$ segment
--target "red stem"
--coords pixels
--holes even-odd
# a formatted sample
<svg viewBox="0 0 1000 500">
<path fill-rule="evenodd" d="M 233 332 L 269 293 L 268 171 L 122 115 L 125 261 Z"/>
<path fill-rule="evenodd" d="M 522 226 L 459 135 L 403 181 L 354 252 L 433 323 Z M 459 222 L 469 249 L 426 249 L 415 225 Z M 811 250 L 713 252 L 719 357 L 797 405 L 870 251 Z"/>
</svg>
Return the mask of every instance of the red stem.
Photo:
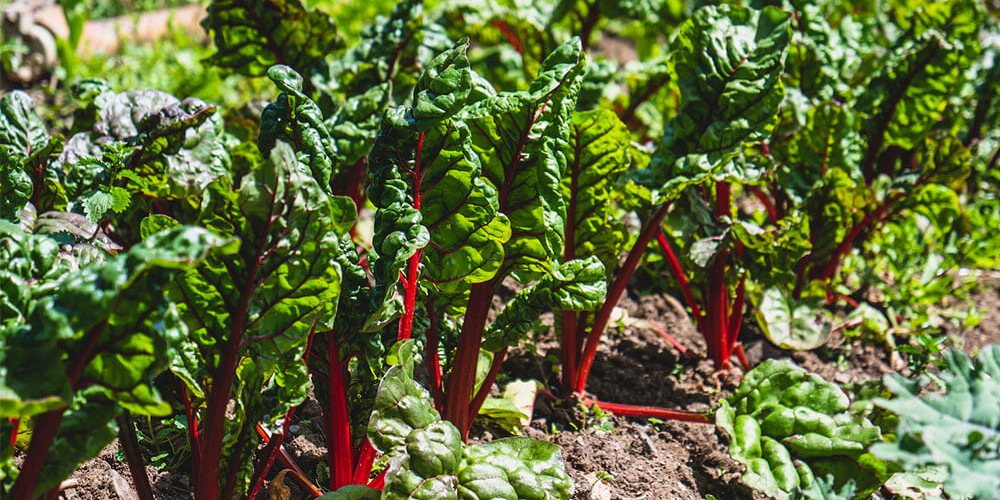
<svg viewBox="0 0 1000 500">
<path fill-rule="evenodd" d="M 285 468 L 291 470 L 293 474 L 303 488 L 307 490 L 312 498 L 317 498 L 323 495 L 319 488 L 310 481 L 305 475 L 301 469 L 294 461 L 282 444 L 278 446 L 278 458 L 282 463 Z M 262 426 L 258 425 L 257 430 L 265 445 L 270 444 L 270 437 L 267 432 Z"/>
<path fill-rule="evenodd" d="M 343 486 L 350 484 L 353 476 L 353 452 L 350 432 L 351 428 L 346 395 L 346 388 L 343 375 L 344 368 L 340 361 L 340 357 L 335 339 L 331 331 L 327 346 L 328 368 L 328 389 L 330 409 L 330 417 L 327 421 L 327 435 L 331 447 L 328 451 L 328 462 L 331 473 L 330 482 L 330 490 L 336 490 Z"/>
<path fill-rule="evenodd" d="M 745 285 L 746 275 L 744 272 L 741 276 L 736 289 L 735 296 L 730 312 L 728 320 L 729 325 L 727 344 L 730 350 L 736 348 L 738 335 L 741 327 L 742 319 L 745 303 Z"/>
<path fill-rule="evenodd" d="M 463 441 L 468 439 L 468 429 L 466 423 L 471 421 L 469 416 L 472 393 L 475 381 L 475 375 L 483 333 L 488 312 L 491 307 L 495 284 L 494 280 L 472 285 L 466 313 L 455 356 L 446 394 L 444 418 L 451 422 L 463 432 Z"/>
<path fill-rule="evenodd" d="M 725 272 L 728 249 L 723 249 L 716 257 L 708 269 L 708 278 L 705 286 L 706 308 L 706 316 L 705 329 L 701 332 L 707 344 L 709 355 L 717 370 L 726 369 L 730 366 L 727 344 L 729 334 L 728 319 L 728 292 L 725 277 Z"/>
<path fill-rule="evenodd" d="M 126 461 L 136 490 L 137 495 L 140 500 L 153 500 L 154 498 L 148 476 L 145 469 L 145 464 L 139 446 L 138 440 L 130 413 L 126 409 L 118 416 L 119 432 L 119 441 L 126 457 Z"/>
<path fill-rule="evenodd" d="M 876 220 L 881 217 L 884 213 L 904 196 L 901 194 L 897 194 L 884 201 L 881 205 L 871 212 L 867 213 L 864 217 L 840 243 L 836 248 L 825 265 L 810 272 L 810 278 L 815 279 L 831 279 L 836 272 L 839 266 L 841 258 L 851 249 L 856 238 Z"/>
<path fill-rule="evenodd" d="M 501 350 L 494 354 L 490 370 L 473 399 L 470 410 L 470 417 L 467 423 L 467 427 L 471 428 L 472 423 L 487 398 L 492 387 L 495 382 L 509 347 L 505 347 Z"/>
<path fill-rule="evenodd" d="M 496 20 L 491 23 L 501 32 L 519 54 L 523 55 L 523 51 L 520 43 L 504 21 Z"/>
<path fill-rule="evenodd" d="M 716 257 L 708 269 L 708 273 L 705 293 L 706 301 L 706 312 L 707 320 L 701 333 L 705 339 L 710 356 L 717 370 L 726 369 L 731 366 L 729 359 L 731 348 L 729 341 L 730 336 L 728 286 L 725 278 L 728 250 L 724 248 Z M 730 214 L 730 185 L 726 182 L 717 182 L 714 214 L 717 219 Z"/>
<path fill-rule="evenodd" d="M 683 296 L 691 311 L 699 331 L 702 331 L 703 316 L 699 306 L 695 299 L 685 274 L 661 227 L 658 226 L 657 239 L 658 243 L 681 290 Z"/>
<path fill-rule="evenodd" d="M 567 394 L 572 392 L 574 382 L 576 378 L 576 371 L 578 350 L 577 325 L 578 319 L 576 311 L 565 310 L 561 312 L 562 329 L 561 350 L 562 390 Z"/>
<path fill-rule="evenodd" d="M 633 275 L 646 248 L 654 236 L 669 208 L 669 204 L 662 204 L 654 211 L 644 223 L 636 242 L 629 252 L 624 264 L 617 274 L 610 288 L 605 301 L 596 315 L 585 345 L 575 383 L 576 392 L 583 393 L 585 389 L 588 376 L 602 335 L 610 319 L 611 314 L 624 292 L 627 284 Z"/>
<path fill-rule="evenodd" d="M 399 324 L 397 340 L 405 340 L 411 338 L 415 309 L 416 294 L 418 286 L 418 274 L 422 251 L 418 248 L 408 261 L 408 271 L 406 280 L 404 284 L 404 312 Z M 425 132 L 420 132 L 412 175 L 414 179 L 413 206 L 419 213 L 421 206 L 421 183 L 422 177 L 420 167 L 422 149 L 425 136 Z"/>
<path fill-rule="evenodd" d="M 775 224 L 778 220 L 778 213 L 772 200 L 758 187 L 750 185 L 747 188 L 764 206 L 770 220 Z"/>
<path fill-rule="evenodd" d="M 428 300 L 427 307 L 430 323 L 427 333 L 427 341 L 425 347 L 425 357 L 430 379 L 431 392 L 435 408 L 440 412 L 444 410 L 444 396 L 442 390 L 442 377 L 439 354 L 438 352 L 439 340 L 438 323 L 439 319 L 434 308 L 432 301 Z"/>
<path fill-rule="evenodd" d="M 743 346 L 741 342 L 735 345 L 734 351 L 741 366 L 745 372 L 750 371 L 752 367 L 747 357 Z"/>
<path fill-rule="evenodd" d="M 581 401 L 587 406 L 597 405 L 603 410 L 617 415 L 638 417 L 666 419 L 700 423 L 712 423 L 710 414 L 648 406 L 629 405 L 599 401 L 591 398 L 587 398 Z"/>
<path fill-rule="evenodd" d="M 10 440 L 10 444 L 12 448 L 16 445 L 16 441 L 19 429 L 20 418 L 9 417 L 8 420 L 12 425 L 12 432 Z"/>
<path fill-rule="evenodd" d="M 27 452 L 27 457 L 22 465 L 21 470 L 11 492 L 10 500 L 31 500 L 49 450 L 54 442 L 65 408 L 47 411 L 35 417 L 31 440 Z"/>
<path fill-rule="evenodd" d="M 187 425 L 189 440 L 192 452 L 192 478 L 197 485 L 198 472 L 200 469 L 200 455 L 201 457 L 198 429 L 197 417 L 190 400 L 187 389 L 186 382 L 181 381 L 181 391 L 187 419 L 188 425 Z"/>
<path fill-rule="evenodd" d="M 371 470 L 377 455 L 377 453 L 370 441 L 366 437 L 362 445 L 358 458 L 358 462 L 352 478 L 352 484 L 366 484 L 369 480 Z"/>
<path fill-rule="evenodd" d="M 371 488 L 381 490 L 384 486 L 386 473 L 388 472 L 388 467 L 380 472 L 377 476 L 368 483 L 368 487 Z"/>
<path fill-rule="evenodd" d="M 674 347 L 682 356 L 687 354 L 688 350 L 662 328 L 660 326 L 650 322 L 646 322 L 646 326 L 652 330 Z"/>
</svg>

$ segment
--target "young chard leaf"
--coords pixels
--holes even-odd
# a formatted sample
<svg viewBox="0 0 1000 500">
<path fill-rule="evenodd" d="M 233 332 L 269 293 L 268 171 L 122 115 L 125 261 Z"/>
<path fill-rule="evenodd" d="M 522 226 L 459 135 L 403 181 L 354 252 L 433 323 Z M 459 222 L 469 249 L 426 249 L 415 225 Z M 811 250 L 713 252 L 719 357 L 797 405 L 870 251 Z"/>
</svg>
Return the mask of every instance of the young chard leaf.
<svg viewBox="0 0 1000 500">
<path fill-rule="evenodd" d="M 449 422 L 440 419 L 440 415 L 431 405 L 429 393 L 412 379 L 416 346 L 412 340 L 398 345 L 397 365 L 390 368 L 381 382 L 369 425 L 369 438 L 375 447 L 390 457 L 382 499 L 428 498 L 504 498 L 568 499 L 572 491 L 571 482 L 565 472 L 558 448 L 551 444 L 526 438 L 505 438 L 483 445 L 465 445 L 457 428 Z"/>
<path fill-rule="evenodd" d="M 837 386 L 784 360 L 766 360 L 747 374 L 735 392 L 723 401 L 716 413 L 716 425 L 730 437 L 730 456 L 748 467 L 742 479 L 748 485 L 776 498 L 787 499 L 799 494 L 815 495 L 816 479 L 833 475 L 836 489 L 852 479 L 858 487 L 854 499 L 866 498 L 882 484 L 892 472 L 889 466 L 868 452 L 868 447 L 881 440 L 880 430 L 865 417 L 849 414 L 849 397 Z"/>
</svg>

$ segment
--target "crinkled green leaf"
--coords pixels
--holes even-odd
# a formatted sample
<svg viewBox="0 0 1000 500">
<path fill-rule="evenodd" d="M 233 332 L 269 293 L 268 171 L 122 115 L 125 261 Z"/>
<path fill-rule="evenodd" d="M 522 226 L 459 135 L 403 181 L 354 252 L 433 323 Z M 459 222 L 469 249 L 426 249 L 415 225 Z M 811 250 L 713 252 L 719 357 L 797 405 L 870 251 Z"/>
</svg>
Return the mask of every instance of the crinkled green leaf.
<svg viewBox="0 0 1000 500">
<path fill-rule="evenodd" d="M 799 494 L 823 498 L 815 492 L 817 477 L 834 476 L 834 486 L 838 489 L 850 479 L 859 487 L 854 499 L 865 498 L 880 486 L 891 473 L 886 465 L 866 451 L 870 445 L 881 440 L 880 430 L 864 417 L 851 415 L 848 411 L 850 401 L 847 395 L 835 385 L 786 361 L 770 359 L 765 361 L 746 374 L 737 390 L 723 402 L 716 413 L 716 425 L 731 438 L 729 453 L 733 458 L 748 467 L 742 478 L 746 484 L 773 497 L 787 499 Z"/>
<path fill-rule="evenodd" d="M 423 69 L 423 65 L 440 52 L 453 46 L 441 27 L 429 22 L 425 15 L 422 0 L 406 0 L 396 3 L 388 17 L 377 16 L 363 32 L 360 40 L 341 55 L 330 63 L 330 83 L 346 95 L 357 95 L 377 85 L 393 82 L 394 92 L 407 92 Z"/>
<path fill-rule="evenodd" d="M 472 84 L 465 53 L 469 43 L 463 42 L 435 58 L 415 88 L 414 107 L 398 108 L 387 113 L 369 158 L 370 185 L 369 198 L 378 209 L 373 243 L 380 255 L 375 264 L 375 274 L 383 284 L 393 283 L 409 257 L 419 248 L 425 245 L 423 278 L 433 283 L 443 292 L 452 294 L 467 290 L 470 284 L 486 281 L 495 275 L 503 260 L 503 244 L 511 235 L 507 219 L 498 213 L 496 191 L 480 178 L 479 158 L 471 150 L 470 132 L 463 122 L 450 117 L 463 108 Z M 417 212 L 416 202 L 418 185 L 420 204 Z"/>
<path fill-rule="evenodd" d="M 14 161 L 12 157 L 6 156 L 0 160 L 0 198 L 0 219 L 15 221 L 18 213 L 31 198 L 33 187 L 30 176 L 25 172 L 19 162 Z"/>
<path fill-rule="evenodd" d="M 628 156 L 629 137 L 627 128 L 612 112 L 605 110 L 597 110 L 586 113 L 573 113 L 570 140 L 565 144 L 568 167 L 562 178 L 562 191 L 567 204 L 566 237 L 566 248 L 562 257 L 567 259 L 594 255 L 600 259 L 609 274 L 617 266 L 619 255 L 626 240 L 623 225 L 617 220 L 615 208 L 618 196 L 615 189 L 618 177 L 627 169 L 629 163 Z"/>
<path fill-rule="evenodd" d="M 34 196 L 35 202 L 47 209 L 56 208 L 65 208 L 65 195 L 60 196 L 61 187 L 57 180 L 57 173 L 48 167 L 49 158 L 62 144 L 62 137 L 51 137 L 34 108 L 34 100 L 23 91 L 15 90 L 4 95 L 0 101 L 0 195 L 0 219 L 16 220 L 16 214 Z M 39 176 L 38 185 L 33 185 L 32 176 Z"/>
<path fill-rule="evenodd" d="M 372 488 L 362 485 L 345 485 L 335 491 L 324 494 L 317 500 L 379 500 L 381 497 L 381 491 L 377 489 Z"/>
<path fill-rule="evenodd" d="M 817 348 L 825 343 L 831 332 L 831 319 L 822 304 L 806 299 L 795 299 L 785 288 L 773 287 L 764 292 L 757 306 L 757 317 L 758 323 L 766 337 L 777 346 L 784 349 L 809 350 Z"/>
<path fill-rule="evenodd" d="M 277 65 L 270 68 L 267 73 L 269 77 L 282 92 L 275 102 L 269 104 L 262 113 L 258 147 L 265 157 L 269 156 L 277 141 L 283 140 L 296 145 L 296 153 L 300 161 L 308 166 L 313 176 L 322 188 L 328 191 L 337 155 L 336 144 L 324 123 L 323 114 L 315 102 L 302 92 L 303 77 L 288 65 Z"/>
<path fill-rule="evenodd" d="M 893 395 L 892 399 L 877 399 L 876 404 L 893 412 L 899 417 L 896 442 L 877 445 L 871 450 L 880 458 L 901 463 L 908 470 L 928 466 L 944 466 L 948 472 L 942 488 L 951 497 L 994 498 L 1000 495 L 1000 365 L 1000 346 L 990 346 L 982 349 L 975 360 L 970 360 L 962 351 L 952 350 L 944 357 L 947 365 L 941 376 L 944 392 L 925 391 L 923 383 L 907 380 L 896 374 L 887 375 L 883 381 Z"/>
<path fill-rule="evenodd" d="M 340 163 L 337 168 L 339 172 L 347 167 L 356 168 L 356 164 L 367 155 L 377 135 L 381 117 L 391 98 L 391 86 L 388 82 L 371 87 L 362 93 L 351 96 L 324 122 L 335 144 L 334 150 Z"/>
<path fill-rule="evenodd" d="M 191 330 L 191 339 L 197 345 L 210 371 L 218 361 L 216 353 L 228 342 L 242 342 L 248 338 L 260 341 L 248 343 L 243 352 L 264 359 L 280 356 L 290 351 L 301 352 L 314 322 L 328 323 L 335 312 L 339 293 L 340 271 L 332 258 L 339 249 L 337 235 L 338 223 L 344 216 L 334 211 L 347 208 L 335 205 L 316 182 L 301 170 L 290 149 L 282 143 L 272 151 L 270 161 L 245 177 L 237 191 L 224 179 L 217 180 L 207 189 L 199 223 L 222 236 L 240 238 L 238 253 L 211 257 L 195 271 L 184 274 L 171 292 Z M 233 331 L 236 322 L 244 327 Z"/>
<path fill-rule="evenodd" d="M 0 101 L 0 153 L 13 156 L 24 157 L 31 155 L 33 151 L 44 147 L 50 141 L 50 136 L 44 123 L 34 110 L 34 101 L 26 92 L 15 90 L 4 95 Z"/>
<path fill-rule="evenodd" d="M 859 108 L 871 116 L 866 128 L 869 145 L 868 156 L 879 154 L 882 147 L 897 146 L 906 149 L 914 148 L 940 119 L 949 99 L 953 96 L 964 79 L 964 73 L 971 65 L 978 46 L 977 37 L 983 14 L 980 4 L 971 0 L 950 0 L 925 5 L 915 13 L 912 38 L 902 43 L 882 69 L 866 86 L 866 90 L 859 102 Z"/>
<path fill-rule="evenodd" d="M 214 40 L 217 51 L 209 59 L 214 65 L 250 76 L 263 76 L 271 65 L 280 64 L 287 65 L 300 72 L 305 72 L 331 52 L 339 48 L 337 30 L 333 20 L 322 12 L 306 8 L 297 0 L 215 0 L 208 6 L 208 16 L 201 22 L 206 31 L 214 32 Z"/>
<path fill-rule="evenodd" d="M 416 345 L 412 340 L 399 344 L 396 359 L 398 364 L 390 368 L 380 384 L 369 425 L 368 436 L 375 448 L 388 455 L 389 463 L 382 499 L 439 499 L 443 498 L 496 499 L 568 499 L 572 491 L 572 485 L 565 471 L 558 448 L 552 444 L 525 438 L 508 438 L 481 445 L 464 445 L 457 427 L 443 420 L 431 404 L 429 394 L 413 380 L 412 375 Z"/>
<path fill-rule="evenodd" d="M 507 347 L 515 346 L 520 340 L 534 325 L 541 314 L 549 310 L 561 310 L 584 311 L 595 310 L 603 303 L 607 290 L 604 266 L 595 255 L 584 259 L 577 259 L 562 264 L 552 270 L 552 274 L 543 277 L 536 282 L 522 290 L 507 304 L 485 332 L 482 347 L 487 350 L 495 352 Z"/>
<path fill-rule="evenodd" d="M 412 431 L 422 429 L 442 419 L 431 403 L 429 393 L 413 380 L 413 366 L 417 345 L 412 341 L 406 341 L 398 345 L 397 354 L 398 362 L 388 370 L 380 383 L 368 428 L 368 437 L 374 447 L 385 454 L 394 455 L 405 449 L 407 437 Z"/>
<path fill-rule="evenodd" d="M 527 92 L 502 93 L 479 102 L 467 109 L 462 116 L 472 131 L 473 150 L 480 160 L 485 178 L 497 192 L 500 211 L 510 219 L 512 236 L 505 246 L 505 259 L 503 267 L 525 281 L 544 274 L 552 261 L 562 254 L 565 204 L 561 192 L 561 176 L 567 165 L 564 145 L 568 139 L 571 116 L 583 72 L 584 60 L 579 41 L 575 39 L 561 45 L 546 58 L 538 75 Z"/>
<path fill-rule="evenodd" d="M 59 165 L 64 172 L 61 178 L 71 199 L 85 195 L 113 180 L 116 174 L 103 165 L 97 169 L 91 158 L 104 158 L 110 147 L 134 148 L 123 160 L 132 177 L 143 181 L 136 190 L 156 198 L 181 199 L 197 197 L 211 181 L 228 173 L 230 157 L 223 143 L 223 122 L 217 108 L 195 98 L 181 100 L 160 91 L 132 91 L 116 93 L 102 87 L 103 94 L 88 104 L 95 120 L 91 127 L 70 137 L 59 157 Z"/>
<path fill-rule="evenodd" d="M 568 499 L 573 491 L 572 484 L 565 470 L 558 447 L 552 444 L 523 437 L 512 437 L 498 440 L 481 445 L 470 446 L 465 449 L 465 459 L 458 475 L 458 491 L 460 497 L 478 500 L 495 499 L 515 500 L 520 499 Z"/>
<path fill-rule="evenodd" d="M 700 8 L 681 28 L 673 43 L 672 61 L 682 99 L 681 110 L 669 123 L 648 170 L 636 178 L 643 184 L 663 187 L 665 197 L 670 198 L 686 186 L 700 181 L 733 158 L 746 143 L 765 139 L 775 124 L 775 115 L 784 95 L 780 78 L 790 38 L 789 26 L 791 14 L 769 6 L 759 11 L 725 4 Z"/>
</svg>

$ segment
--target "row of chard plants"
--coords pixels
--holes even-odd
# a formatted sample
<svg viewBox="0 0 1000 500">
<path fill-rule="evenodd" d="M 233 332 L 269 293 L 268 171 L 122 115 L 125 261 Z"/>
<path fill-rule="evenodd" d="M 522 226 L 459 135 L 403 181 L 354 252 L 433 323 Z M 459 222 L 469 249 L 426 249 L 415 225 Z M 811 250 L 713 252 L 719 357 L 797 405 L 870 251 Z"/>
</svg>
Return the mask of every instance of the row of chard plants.
<svg viewBox="0 0 1000 500">
<path fill-rule="evenodd" d="M 559 397 L 619 414 L 716 423 L 731 439 L 731 456 L 747 465 L 744 483 L 778 498 L 864 498 L 888 481 L 936 463 L 951 494 L 986 498 L 999 490 L 995 460 L 962 448 L 968 461 L 934 462 L 934 446 L 964 446 L 939 434 L 991 430 L 987 440 L 963 442 L 972 448 L 997 444 L 998 413 L 968 407 L 997 394 L 999 350 L 985 351 L 976 362 L 952 353 L 948 396 L 968 403 L 905 404 L 928 399 L 913 382 L 888 378 L 886 388 L 839 388 L 786 362 L 768 361 L 751 370 L 738 338 L 748 316 L 781 348 L 816 348 L 833 327 L 834 314 L 857 309 L 895 323 L 900 315 L 865 304 L 856 268 L 876 257 L 887 225 L 919 215 L 967 256 L 987 239 L 990 205 L 971 205 L 970 196 L 992 199 L 998 152 L 998 70 L 984 32 L 995 31 L 996 17 L 974 0 L 858 5 L 835 1 L 712 6 L 603 0 L 534 5 L 447 2 L 427 11 L 419 1 L 405 0 L 347 45 L 330 17 L 291 0 L 212 1 L 205 22 L 218 50 L 209 62 L 231 72 L 271 78 L 280 94 L 262 109 L 221 110 L 194 97 L 182 100 L 155 90 L 116 90 L 92 79 L 75 83 L 72 125 L 50 131 L 28 93 L 9 92 L 0 104 L 0 383 L 0 493 L 8 499 L 53 498 L 61 481 L 118 437 L 141 499 L 153 498 L 133 426 L 136 416 L 184 416 L 195 499 L 258 497 L 276 461 L 315 498 L 568 498 L 573 488 L 555 445 L 519 436 L 469 445 L 471 426 L 489 397 L 509 347 L 517 346 L 544 311 L 554 311 L 561 348 Z M 716 409 L 703 413 L 600 401 L 586 390 L 595 356 L 618 303 L 637 270 L 682 298 L 717 370 L 729 370 L 735 357 L 747 372 L 739 389 Z M 327 479 L 301 469 L 283 447 L 298 408 L 312 394 L 322 409 Z M 641 59 L 622 64 L 593 49 L 603 31 L 633 38 Z M 506 280 L 521 291 L 501 305 L 497 295 Z"/>
</svg>

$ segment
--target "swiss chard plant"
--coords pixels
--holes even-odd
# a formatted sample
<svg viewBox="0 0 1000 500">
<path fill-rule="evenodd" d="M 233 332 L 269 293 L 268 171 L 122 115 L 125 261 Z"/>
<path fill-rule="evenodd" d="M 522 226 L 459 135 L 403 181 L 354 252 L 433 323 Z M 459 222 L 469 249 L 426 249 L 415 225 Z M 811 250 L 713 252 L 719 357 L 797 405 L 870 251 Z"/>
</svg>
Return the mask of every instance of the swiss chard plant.
<svg viewBox="0 0 1000 500">
<path fill-rule="evenodd" d="M 740 264 L 745 234 L 733 221 L 733 200 L 729 182 L 753 171 L 753 160 L 746 158 L 745 149 L 750 143 L 762 139 L 775 124 L 777 110 L 782 98 L 781 74 L 788 43 L 790 14 L 771 7 L 758 11 L 740 7 L 722 6 L 699 9 L 678 31 L 669 60 L 682 94 L 681 106 L 655 151 L 637 160 L 642 167 L 629 173 L 630 194 L 643 201 L 641 229 L 623 264 L 618 268 L 604 304 L 596 312 L 584 338 L 579 326 L 568 336 L 571 341 L 583 344 L 576 366 L 562 366 L 574 391 L 583 394 L 600 339 L 617 304 L 648 246 L 656 237 L 663 249 L 709 349 L 709 355 L 719 369 L 727 367 L 736 343 L 744 304 L 745 276 Z M 706 270 L 695 277 L 701 285 L 700 301 L 661 227 L 673 207 L 678 218 L 686 218 L 685 234 L 699 233 L 700 240 L 690 239 L 692 262 Z M 604 403 L 602 407 L 621 413 L 647 414 L 650 409 Z M 662 415 L 702 420 L 698 417 L 668 411 Z M 702 193 L 715 192 L 711 198 Z M 574 349 L 572 343 L 563 349 Z"/>
<path fill-rule="evenodd" d="M 971 2 L 952 1 L 912 7 L 895 6 L 892 21 L 882 27 L 872 21 L 873 12 L 858 16 L 857 23 L 829 21 L 817 6 L 792 6 L 800 21 L 795 28 L 792 55 L 800 64 L 784 78 L 790 92 L 777 132 L 765 145 L 773 166 L 762 181 L 747 188 L 766 209 L 761 224 L 766 227 L 794 227 L 806 240 L 792 252 L 778 252 L 772 259 L 798 258 L 792 279 L 764 280 L 758 316 L 762 329 L 781 346 L 810 349 L 822 343 L 831 327 L 821 310 L 824 304 L 843 303 L 853 306 L 864 297 L 864 284 L 881 281 L 868 279 L 859 287 L 849 274 L 836 279 L 844 263 L 856 251 L 872 250 L 866 261 L 877 262 L 884 243 L 879 235 L 882 228 L 896 219 L 911 220 L 920 215 L 942 235 L 939 239 L 962 239 L 955 222 L 962 221 L 960 196 L 970 172 L 970 143 L 981 133 L 983 117 L 966 123 L 964 116 L 989 102 L 988 93 L 981 97 L 970 94 L 957 106 L 948 102 L 971 82 L 967 78 L 990 78 L 980 62 L 978 35 L 983 19 L 983 9 Z M 867 43 L 856 44 L 840 43 L 856 34 L 859 29 Z M 960 260 L 964 258 L 955 247 L 937 253 Z M 815 60 L 831 70 L 815 72 L 805 70 Z M 916 284 L 916 298 L 925 289 L 933 293 L 927 280 Z M 901 280 L 907 279 L 902 273 L 892 272 Z M 870 64 L 878 58 L 886 64 Z M 907 306 L 896 303 L 895 311 Z"/>
<path fill-rule="evenodd" d="M 880 429 L 864 416 L 851 413 L 851 400 L 839 387 L 786 361 L 767 360 L 746 374 L 737 390 L 722 402 L 715 415 L 716 424 L 730 439 L 729 453 L 734 459 L 747 466 L 742 478 L 744 483 L 775 498 L 823 498 L 820 480 L 832 475 L 834 491 L 841 490 L 849 479 L 853 484 L 853 499 L 868 498 L 894 471 L 892 465 L 874 456 L 869 448 L 883 440 Z"/>
<path fill-rule="evenodd" d="M 114 257 L 99 250 L 80 260 L 50 235 L 34 235 L 7 221 L 0 222 L 0 250 L 3 254 L 2 322 L 0 326 L 2 370 L 0 374 L 0 416 L 11 421 L 3 430 L 4 443 L 15 442 L 20 422 L 31 428 L 31 438 L 21 470 L 11 468 L 11 447 L 5 447 L 2 488 L 10 498 L 31 499 L 56 487 L 83 461 L 98 454 L 116 435 L 118 428 L 114 418 L 124 411 L 149 415 L 167 415 L 172 410 L 153 385 L 153 377 L 165 370 L 187 333 L 165 291 L 174 276 L 195 265 L 219 248 L 224 241 L 201 228 L 179 227 L 157 234 Z"/>
</svg>

